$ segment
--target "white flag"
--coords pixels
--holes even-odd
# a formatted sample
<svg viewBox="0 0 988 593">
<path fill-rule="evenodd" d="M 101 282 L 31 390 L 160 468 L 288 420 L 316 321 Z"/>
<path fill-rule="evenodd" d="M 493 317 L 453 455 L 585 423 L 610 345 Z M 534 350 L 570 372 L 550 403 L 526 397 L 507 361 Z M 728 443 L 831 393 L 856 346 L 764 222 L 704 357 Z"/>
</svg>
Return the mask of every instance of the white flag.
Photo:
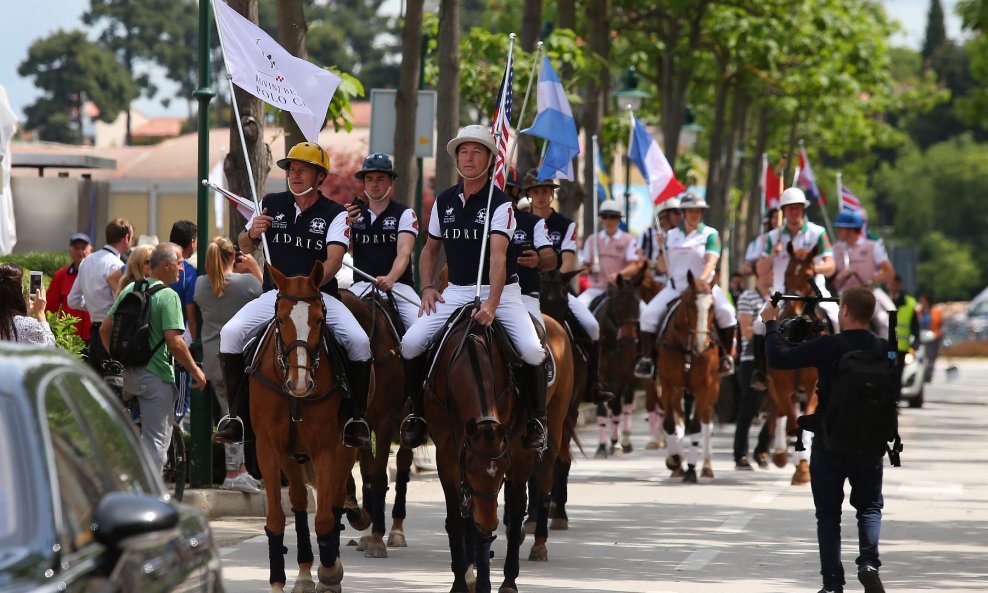
<svg viewBox="0 0 988 593">
<path fill-rule="evenodd" d="M 11 156 L 10 143 L 17 129 L 17 123 L 15 115 L 10 107 L 6 91 L 4 87 L 0 84 L 0 255 L 6 255 L 11 252 L 17 240 L 10 180 L 11 174 Z"/>
<path fill-rule="evenodd" d="M 329 104 L 342 78 L 307 61 L 293 56 L 261 29 L 238 13 L 221 0 L 215 0 L 213 5 L 226 67 L 234 84 L 270 105 L 291 113 L 306 139 L 311 142 L 318 142 L 318 134 L 325 120 Z"/>
</svg>

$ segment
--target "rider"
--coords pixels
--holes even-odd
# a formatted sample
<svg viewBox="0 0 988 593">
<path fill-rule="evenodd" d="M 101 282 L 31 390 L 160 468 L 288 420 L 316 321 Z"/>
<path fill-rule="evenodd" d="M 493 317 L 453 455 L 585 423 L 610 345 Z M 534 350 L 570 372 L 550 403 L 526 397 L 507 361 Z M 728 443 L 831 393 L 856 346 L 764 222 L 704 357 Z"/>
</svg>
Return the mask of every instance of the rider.
<svg viewBox="0 0 988 593">
<path fill-rule="evenodd" d="M 587 236 L 580 256 L 584 265 L 591 266 L 590 286 L 576 298 L 589 309 L 595 298 L 606 292 L 608 284 L 616 283 L 618 274 L 628 279 L 638 272 L 640 260 L 634 236 L 619 229 L 622 216 L 619 205 L 613 200 L 606 200 L 599 205 L 598 214 L 603 228 L 594 236 Z M 599 252 L 596 250 L 599 242 Z"/>
<path fill-rule="evenodd" d="M 480 288 L 483 304 L 472 312 L 473 319 L 483 325 L 490 325 L 496 319 L 503 325 L 524 361 L 518 385 L 529 406 L 529 419 L 523 442 L 525 448 L 543 450 L 546 443 L 546 414 L 547 380 L 545 366 L 546 352 L 522 302 L 515 261 L 507 256 L 508 247 L 517 225 L 509 197 L 497 188 L 490 189 L 492 166 L 497 148 L 491 132 L 482 125 L 467 125 L 447 145 L 447 153 L 453 158 L 462 181 L 440 193 L 433 204 L 429 225 L 429 235 L 420 257 L 420 275 L 423 281 L 420 317 L 408 330 L 402 342 L 402 355 L 406 363 L 407 384 L 421 385 L 425 377 L 426 347 L 455 310 L 474 301 L 477 290 L 477 274 L 482 250 L 484 225 L 488 215 L 490 223 Z M 414 411 L 402 422 L 401 443 L 410 448 L 423 444 L 427 427 L 423 415 L 422 390 L 413 390 Z M 444 250 L 447 260 L 449 286 L 440 294 L 434 286 L 440 249 Z M 490 195 L 490 212 L 486 209 Z"/>
<path fill-rule="evenodd" d="M 678 227 L 682 222 L 682 212 L 679 198 L 674 197 L 665 200 L 658 205 L 658 230 L 653 234 L 654 240 L 649 251 L 644 251 L 645 257 L 652 260 L 657 282 L 664 287 L 668 283 L 668 275 L 664 270 L 660 272 L 658 262 L 665 259 L 665 236 L 674 228 Z"/>
<path fill-rule="evenodd" d="M 316 262 L 322 262 L 324 283 L 321 289 L 326 312 L 326 322 L 348 354 L 347 373 L 350 389 L 351 417 L 344 426 L 343 441 L 346 446 L 370 448 L 370 429 L 364 419 L 372 366 L 370 340 L 351 312 L 333 295 L 337 294 L 336 276 L 349 243 L 346 209 L 322 195 L 318 189 L 329 173 L 328 154 L 316 143 L 302 142 L 292 147 L 287 156 L 276 163 L 287 172 L 289 191 L 267 194 L 261 202 L 262 212 L 251 217 L 237 239 L 242 251 L 249 254 L 257 249 L 262 234 L 266 234 L 270 256 L 268 263 L 286 275 L 308 275 Z M 242 308 L 221 330 L 219 359 L 231 399 L 231 416 L 222 418 L 213 437 L 220 442 L 241 442 L 245 433 L 243 420 L 249 420 L 249 392 L 245 389 L 241 392 L 246 366 L 243 350 L 250 332 L 272 318 L 278 291 L 267 277 L 265 285 L 268 290 Z"/>
<path fill-rule="evenodd" d="M 401 296 L 393 299 L 405 330 L 417 320 L 419 298 L 414 288 L 413 272 L 410 261 L 418 231 L 418 223 L 414 210 L 391 199 L 396 176 L 390 157 L 381 153 L 372 153 L 364 160 L 362 168 L 354 176 L 361 181 L 362 191 L 368 202 L 358 198 L 346 206 L 349 216 L 351 232 L 350 243 L 356 268 L 376 278 L 372 284 L 359 275 L 348 289 L 361 298 L 375 287 L 382 291 L 391 291 Z"/>
<path fill-rule="evenodd" d="M 769 209 L 761 220 L 763 231 L 748 243 L 745 254 L 744 273 L 746 277 L 755 273 L 755 269 L 758 261 L 765 251 L 765 245 L 768 235 L 777 225 L 777 208 L 774 207 Z"/>
<path fill-rule="evenodd" d="M 883 244 L 868 238 L 863 231 L 864 223 L 863 217 L 856 211 L 844 209 L 838 215 L 834 223 L 840 241 L 834 247 L 834 259 L 837 272 L 834 278 L 834 284 L 839 296 L 851 287 L 863 285 L 871 289 L 876 299 L 876 307 L 872 320 L 877 334 L 883 338 L 887 338 L 889 325 L 888 312 L 897 308 L 890 297 L 877 285 L 886 284 L 895 277 L 895 271 Z"/>
<path fill-rule="evenodd" d="M 532 203 L 532 213 L 544 219 L 556 258 L 556 266 L 562 274 L 577 270 L 578 266 L 576 255 L 576 224 L 570 219 L 555 211 L 552 207 L 555 189 L 559 187 L 552 179 L 539 180 L 534 170 L 526 174 L 525 191 Z M 597 320 L 584 303 L 571 294 L 567 294 L 569 309 L 587 336 L 588 376 L 596 378 L 591 389 L 594 402 L 605 402 L 613 397 L 599 377 L 599 349 L 600 329 Z"/>
<path fill-rule="evenodd" d="M 703 211 L 708 205 L 705 199 L 688 191 L 679 201 L 684 214 L 684 223 L 669 231 L 665 238 L 665 262 L 659 264 L 669 274 L 669 282 L 648 304 L 640 320 L 641 334 L 641 352 L 635 368 L 635 376 L 641 378 L 654 378 L 655 364 L 653 356 L 657 331 L 670 305 L 687 287 L 687 272 L 691 270 L 695 276 L 712 283 L 720 256 L 721 246 L 718 231 L 702 223 Z M 713 283 L 712 290 L 718 339 L 721 346 L 720 371 L 723 375 L 733 373 L 733 362 L 731 355 L 737 323 L 735 310 L 719 285 Z"/>
<path fill-rule="evenodd" d="M 544 324 L 539 303 L 540 271 L 557 268 L 557 257 L 548 233 L 546 222 L 543 218 L 532 213 L 518 209 L 520 191 L 513 195 L 509 193 L 514 204 L 517 226 L 512 238 L 509 256 L 515 258 L 522 300 L 532 317 L 544 328 Z M 525 177 L 526 191 L 530 182 L 536 183 L 531 172 Z"/>
</svg>

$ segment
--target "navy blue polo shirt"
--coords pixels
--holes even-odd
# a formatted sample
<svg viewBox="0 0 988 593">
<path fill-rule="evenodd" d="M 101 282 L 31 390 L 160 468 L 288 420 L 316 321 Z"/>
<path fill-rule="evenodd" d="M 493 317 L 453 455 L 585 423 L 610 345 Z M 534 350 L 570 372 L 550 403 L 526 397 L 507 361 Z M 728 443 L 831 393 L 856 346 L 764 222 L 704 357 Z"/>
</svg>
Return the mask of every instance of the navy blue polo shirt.
<svg viewBox="0 0 988 593">
<path fill-rule="evenodd" d="M 538 252 L 544 249 L 552 249 L 553 245 L 549 238 L 545 222 L 541 217 L 528 212 L 515 210 L 514 214 L 517 218 L 517 224 L 510 243 L 508 255 L 509 259 L 516 262 L 518 257 L 522 256 L 522 251 L 531 250 Z M 522 293 L 538 296 L 540 280 L 539 269 L 521 265 L 517 265 L 517 272 Z"/>
<path fill-rule="evenodd" d="M 350 239 L 355 266 L 374 277 L 385 276 L 390 273 L 394 262 L 397 257 L 398 236 L 402 233 L 408 233 L 415 237 L 418 232 L 418 223 L 413 210 L 407 206 L 391 200 L 380 215 L 374 215 L 367 203 L 361 207 L 361 218 L 351 223 L 351 235 Z M 414 286 L 412 265 L 408 265 L 397 281 L 410 286 Z"/>
</svg>

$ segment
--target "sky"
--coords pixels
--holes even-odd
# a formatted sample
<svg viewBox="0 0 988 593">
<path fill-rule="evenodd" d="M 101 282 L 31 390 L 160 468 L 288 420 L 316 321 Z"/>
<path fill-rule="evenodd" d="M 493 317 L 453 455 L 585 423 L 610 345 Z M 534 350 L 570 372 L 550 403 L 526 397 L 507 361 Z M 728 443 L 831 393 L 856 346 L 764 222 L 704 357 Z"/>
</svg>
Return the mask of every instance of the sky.
<svg viewBox="0 0 988 593">
<path fill-rule="evenodd" d="M 17 73 L 17 67 L 26 57 L 28 48 L 35 40 L 45 37 L 59 28 L 69 30 L 84 27 L 80 18 L 89 5 L 89 0 L 42 0 L 45 11 L 42 19 L 37 12 L 38 4 L 21 0 L 0 0 L 0 14 L 2 18 L 3 51 L 0 51 L 0 83 L 5 87 L 15 114 L 22 119 L 24 107 L 32 103 L 40 94 L 31 80 L 20 77 Z M 924 36 L 929 0 L 885 0 L 886 7 L 890 15 L 899 22 L 904 30 L 893 38 L 893 44 L 919 48 Z M 135 104 L 138 109 L 151 116 L 170 115 L 186 116 L 187 104 L 182 98 L 176 98 L 167 110 L 160 103 L 160 97 L 175 92 L 175 87 L 161 74 L 154 77 L 159 88 L 158 99 L 141 98 Z M 958 0 L 942 0 L 946 16 L 948 37 L 957 40 L 961 36 L 959 19 L 952 12 Z M 398 4 L 399 0 L 387 0 L 388 7 Z"/>
</svg>

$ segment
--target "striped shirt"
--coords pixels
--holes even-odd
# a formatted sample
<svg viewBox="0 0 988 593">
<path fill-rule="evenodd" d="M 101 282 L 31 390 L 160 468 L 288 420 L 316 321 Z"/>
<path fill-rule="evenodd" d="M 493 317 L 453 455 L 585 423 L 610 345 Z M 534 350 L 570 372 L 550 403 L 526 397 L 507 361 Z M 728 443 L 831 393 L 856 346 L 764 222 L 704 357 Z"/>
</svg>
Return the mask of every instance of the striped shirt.
<svg viewBox="0 0 988 593">
<path fill-rule="evenodd" d="M 767 297 L 763 296 L 757 289 L 745 289 L 739 296 L 737 300 L 737 313 L 739 318 L 744 313 L 750 313 L 756 320 L 762 308 L 767 301 Z M 740 361 L 749 361 L 754 360 L 754 356 L 752 340 L 748 339 L 747 340 L 742 337 L 742 344 Z"/>
</svg>

